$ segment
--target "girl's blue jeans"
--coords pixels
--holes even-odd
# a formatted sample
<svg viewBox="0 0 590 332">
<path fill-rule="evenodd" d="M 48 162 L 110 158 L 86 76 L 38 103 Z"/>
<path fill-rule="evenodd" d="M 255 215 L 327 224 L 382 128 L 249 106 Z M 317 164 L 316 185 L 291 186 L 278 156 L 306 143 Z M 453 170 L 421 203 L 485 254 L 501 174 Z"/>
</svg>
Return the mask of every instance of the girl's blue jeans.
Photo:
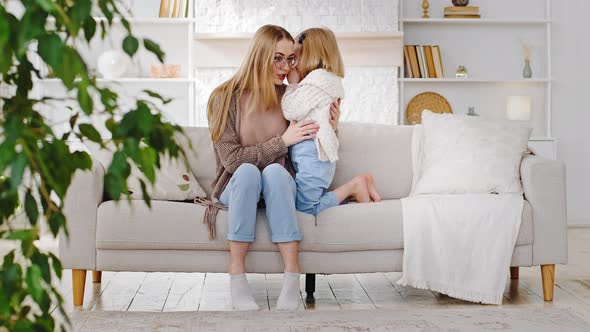
<svg viewBox="0 0 590 332">
<path fill-rule="evenodd" d="M 296 176 L 295 180 L 297 189 L 296 202 L 296 209 L 301 212 L 313 215 L 317 215 L 325 209 L 339 205 L 339 201 L 337 195 L 332 191 L 327 191 L 334 177 L 336 164 L 329 161 L 320 161 L 318 157 L 318 152 L 314 140 L 308 139 L 290 147 L 290 153 L 292 162 L 296 172 Z"/>
</svg>

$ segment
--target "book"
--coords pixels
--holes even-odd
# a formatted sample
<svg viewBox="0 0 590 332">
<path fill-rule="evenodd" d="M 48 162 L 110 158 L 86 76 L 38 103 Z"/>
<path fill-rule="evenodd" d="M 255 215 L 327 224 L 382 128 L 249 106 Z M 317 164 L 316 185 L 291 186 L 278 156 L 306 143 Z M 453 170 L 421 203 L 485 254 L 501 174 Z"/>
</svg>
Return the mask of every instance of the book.
<svg viewBox="0 0 590 332">
<path fill-rule="evenodd" d="M 432 50 L 433 60 L 437 79 L 438 78 L 444 78 L 444 73 L 442 63 L 442 58 L 440 53 L 440 49 L 439 45 L 434 45 L 433 47 L 432 45 Z"/>
<path fill-rule="evenodd" d="M 426 59 L 424 47 L 423 45 L 419 46 L 420 50 L 421 62 L 420 61 L 422 72 L 422 78 L 428 78 L 429 76 L 428 71 L 428 67 L 426 63 Z"/>
<path fill-rule="evenodd" d="M 422 51 L 420 45 L 416 45 L 416 52 L 418 64 L 419 72 L 419 78 L 424 78 L 424 72 L 422 62 Z"/>
<path fill-rule="evenodd" d="M 174 3 L 171 15 L 170 16 L 170 17 L 177 18 L 179 14 L 180 4 L 181 0 L 174 0 Z"/>
<path fill-rule="evenodd" d="M 161 0 L 160 7 L 159 17 L 163 18 L 165 17 L 169 17 L 168 15 L 170 7 L 170 0 Z"/>
<path fill-rule="evenodd" d="M 452 6 L 448 7 L 444 7 L 444 14 L 479 14 L 479 7 L 475 6 L 463 6 L 465 7 L 457 6 Z"/>
<path fill-rule="evenodd" d="M 415 78 L 420 78 L 420 72 L 418 60 L 417 56 L 416 45 L 408 45 L 408 50 L 410 58 L 411 67 L 412 71 L 412 77 Z"/>
<path fill-rule="evenodd" d="M 425 55 L 427 68 L 428 74 L 428 78 L 435 78 L 437 77 L 434 64 L 432 51 L 432 47 L 430 46 L 424 46 Z"/>
<path fill-rule="evenodd" d="M 413 78 L 413 75 L 410 61 L 409 54 L 409 46 L 405 45 L 404 48 L 404 61 L 405 59 L 404 66 L 404 77 L 409 78 Z"/>
<path fill-rule="evenodd" d="M 478 15 L 444 15 L 444 18 L 479 18 L 482 16 Z"/>
</svg>

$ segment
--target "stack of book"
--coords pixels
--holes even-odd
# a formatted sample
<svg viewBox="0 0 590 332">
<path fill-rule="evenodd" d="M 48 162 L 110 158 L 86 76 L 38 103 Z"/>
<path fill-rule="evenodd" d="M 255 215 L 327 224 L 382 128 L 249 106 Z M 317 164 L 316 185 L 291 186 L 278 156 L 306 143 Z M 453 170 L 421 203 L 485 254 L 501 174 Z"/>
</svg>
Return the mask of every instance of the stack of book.
<svg viewBox="0 0 590 332">
<path fill-rule="evenodd" d="M 442 60 L 439 45 L 404 45 L 405 67 L 405 78 L 444 78 Z"/>
<path fill-rule="evenodd" d="M 191 0 L 161 0 L 160 7 L 159 17 L 166 18 L 184 18 L 188 17 L 189 1 Z"/>
<path fill-rule="evenodd" d="M 480 18 L 479 6 L 451 6 L 444 8 L 444 18 Z"/>
</svg>

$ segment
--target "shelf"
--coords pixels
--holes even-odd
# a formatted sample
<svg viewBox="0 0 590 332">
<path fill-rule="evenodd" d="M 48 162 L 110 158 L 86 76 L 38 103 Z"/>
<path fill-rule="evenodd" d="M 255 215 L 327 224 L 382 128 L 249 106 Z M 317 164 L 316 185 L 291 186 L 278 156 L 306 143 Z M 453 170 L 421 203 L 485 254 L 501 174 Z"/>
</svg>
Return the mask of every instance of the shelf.
<svg viewBox="0 0 590 332">
<path fill-rule="evenodd" d="M 509 79 L 505 80 L 485 79 L 479 79 L 469 78 L 465 79 L 449 78 L 400 78 L 399 81 L 406 83 L 478 83 L 501 84 L 534 84 L 547 83 L 551 81 L 550 79 L 538 79 L 534 78 L 530 79 Z"/>
<path fill-rule="evenodd" d="M 335 32 L 337 39 L 345 39 L 349 40 L 362 39 L 368 40 L 381 39 L 403 39 L 403 32 L 399 32 L 394 32 Z M 253 38 L 254 33 L 196 33 L 194 37 L 195 40 L 248 40 Z"/>
<path fill-rule="evenodd" d="M 172 25 L 176 24 L 183 25 L 190 24 L 196 21 L 192 18 L 157 18 L 159 17 L 151 18 L 138 18 L 126 17 L 130 24 L 163 24 Z M 100 22 L 105 22 L 108 20 L 104 17 L 94 17 L 95 21 Z M 47 19 L 47 23 L 51 24 L 55 24 L 55 17 L 50 17 Z M 120 18 L 113 18 L 113 24 L 120 24 L 121 22 Z"/>
<path fill-rule="evenodd" d="M 190 83 L 195 80 L 188 78 L 121 78 L 113 79 L 97 78 L 96 81 L 98 83 Z M 57 83 L 61 83 L 61 80 L 56 78 L 52 78 L 48 79 L 34 80 L 34 82 L 53 84 Z"/>
<path fill-rule="evenodd" d="M 476 25 L 479 24 L 483 25 L 492 24 L 496 24 L 500 25 L 504 24 L 508 25 L 521 24 L 527 25 L 544 24 L 549 23 L 552 21 L 545 19 L 515 20 L 505 19 L 479 18 L 481 19 L 473 18 L 432 18 L 428 19 L 418 18 L 405 18 L 400 21 L 406 24 L 472 24 Z"/>
<path fill-rule="evenodd" d="M 132 24 L 189 24 L 195 22 L 195 19 L 191 18 L 161 18 L 157 17 L 153 18 L 130 18 L 130 17 L 126 19 Z M 94 17 L 97 22 L 104 21 L 108 21 L 103 17 Z M 113 19 L 113 23 L 120 23 L 120 18 Z"/>
<path fill-rule="evenodd" d="M 547 141 L 552 142 L 556 141 L 556 138 L 552 137 L 534 136 L 529 138 L 529 141 Z"/>
</svg>

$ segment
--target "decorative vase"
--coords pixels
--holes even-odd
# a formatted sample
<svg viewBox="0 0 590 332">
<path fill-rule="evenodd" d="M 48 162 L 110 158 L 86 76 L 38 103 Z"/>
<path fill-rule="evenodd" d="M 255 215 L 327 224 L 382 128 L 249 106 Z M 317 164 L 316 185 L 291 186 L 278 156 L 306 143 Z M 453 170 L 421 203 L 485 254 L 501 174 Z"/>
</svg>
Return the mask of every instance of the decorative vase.
<svg viewBox="0 0 590 332">
<path fill-rule="evenodd" d="M 469 106 L 468 109 L 468 113 L 465 115 L 472 116 L 478 116 L 480 115 L 475 112 L 475 107 L 471 106 Z"/>
<path fill-rule="evenodd" d="M 429 1 L 427 0 L 423 0 L 422 5 L 423 10 L 423 14 L 422 18 L 430 18 L 428 11 L 429 11 Z"/>
<path fill-rule="evenodd" d="M 467 69 L 463 65 L 459 65 L 459 66 L 456 71 L 456 78 L 464 79 L 469 77 Z"/>
<path fill-rule="evenodd" d="M 130 67 L 131 63 L 129 56 L 121 51 L 117 50 L 110 50 L 101 54 L 98 59 L 97 66 L 98 72 L 104 77 L 102 78 L 111 79 L 123 77 Z"/>
<path fill-rule="evenodd" d="M 531 78 L 532 76 L 532 70 L 530 64 L 530 60 L 525 60 L 525 64 L 523 70 L 523 78 Z"/>
<path fill-rule="evenodd" d="M 469 2 L 469 0 L 452 0 L 452 4 L 455 6 L 467 6 Z"/>
</svg>

